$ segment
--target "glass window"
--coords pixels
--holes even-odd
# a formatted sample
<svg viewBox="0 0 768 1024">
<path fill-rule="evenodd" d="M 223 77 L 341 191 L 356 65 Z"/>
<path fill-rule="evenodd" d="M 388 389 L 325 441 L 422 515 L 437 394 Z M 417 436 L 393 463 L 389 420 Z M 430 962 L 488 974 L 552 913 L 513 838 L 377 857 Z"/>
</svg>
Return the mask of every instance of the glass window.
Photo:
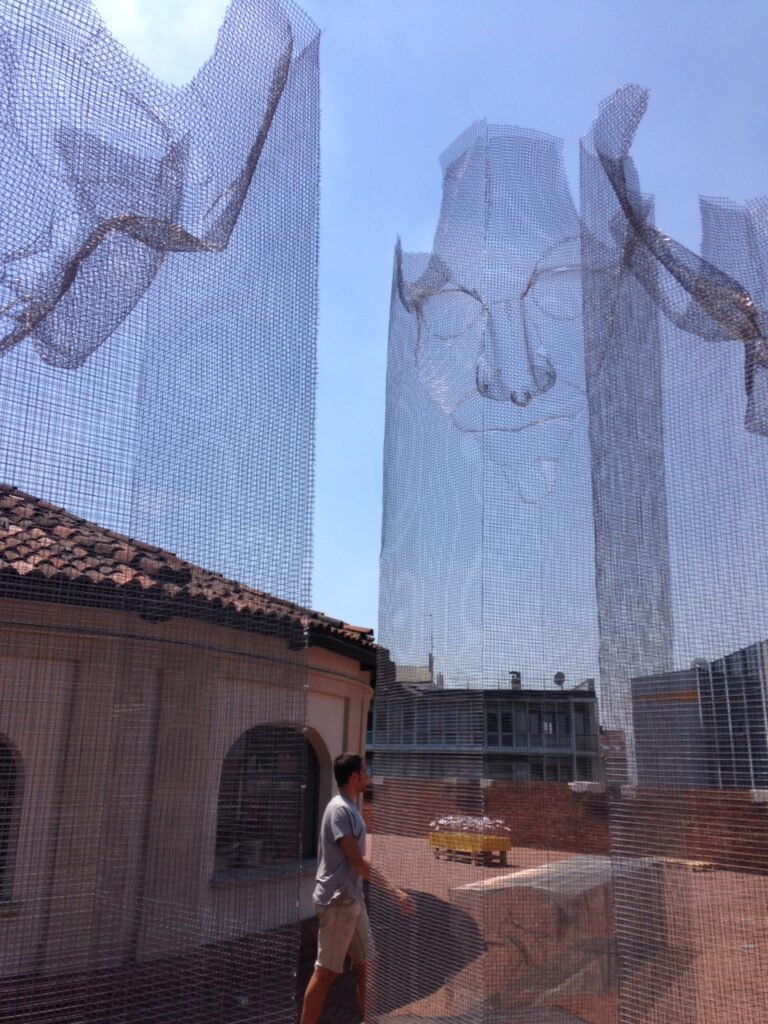
<svg viewBox="0 0 768 1024">
<path fill-rule="evenodd" d="M 486 712 L 486 724 L 487 742 L 489 746 L 499 746 L 499 716 L 497 710 Z"/>
<path fill-rule="evenodd" d="M 299 854 L 312 858 L 317 850 L 319 767 L 315 753 L 304 736 L 296 730 L 280 726 L 260 726 L 244 732 L 230 749 L 223 762 L 219 790 L 216 841 L 216 871 L 230 871 L 280 863 L 296 862 Z"/>
<path fill-rule="evenodd" d="M 428 743 L 429 720 L 429 716 L 426 710 L 421 709 L 416 711 L 416 743 Z"/>
<path fill-rule="evenodd" d="M 584 705 L 575 705 L 574 710 L 574 730 L 576 735 L 585 735 L 587 731 L 588 715 Z"/>
<path fill-rule="evenodd" d="M 439 745 L 443 743 L 443 709 L 436 705 L 425 712 L 428 716 L 429 722 L 430 743 Z"/>
<path fill-rule="evenodd" d="M 401 709 L 402 717 L 402 743 L 408 745 L 412 744 L 414 740 L 414 716 L 411 708 Z"/>
<path fill-rule="evenodd" d="M 447 709 L 445 713 L 445 742 L 448 744 L 455 744 L 457 740 L 457 714 L 455 710 Z"/>
</svg>

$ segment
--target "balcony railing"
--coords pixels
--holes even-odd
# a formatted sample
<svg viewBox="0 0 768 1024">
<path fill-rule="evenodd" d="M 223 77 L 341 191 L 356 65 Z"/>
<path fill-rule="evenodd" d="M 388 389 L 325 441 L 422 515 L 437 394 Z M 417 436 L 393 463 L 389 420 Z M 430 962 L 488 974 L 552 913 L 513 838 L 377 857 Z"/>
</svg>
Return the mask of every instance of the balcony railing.
<svg viewBox="0 0 768 1024">
<path fill-rule="evenodd" d="M 577 737 L 575 746 L 572 737 L 542 736 L 530 736 L 525 743 L 518 741 L 485 741 L 462 739 L 453 740 L 421 738 L 408 738 L 397 740 L 390 738 L 380 741 L 375 745 L 369 741 L 368 749 L 395 752 L 417 751 L 430 752 L 437 751 L 465 753 L 500 752 L 550 752 L 562 754 L 573 754 L 577 752 L 593 752 L 597 750 L 597 740 L 589 737 Z"/>
</svg>

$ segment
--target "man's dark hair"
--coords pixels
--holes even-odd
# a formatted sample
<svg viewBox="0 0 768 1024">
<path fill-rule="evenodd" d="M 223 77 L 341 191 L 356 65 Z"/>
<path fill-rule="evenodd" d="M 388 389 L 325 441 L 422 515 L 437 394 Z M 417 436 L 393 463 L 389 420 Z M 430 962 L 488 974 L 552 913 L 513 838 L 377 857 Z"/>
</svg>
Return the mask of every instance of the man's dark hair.
<svg viewBox="0 0 768 1024">
<path fill-rule="evenodd" d="M 362 760 L 359 754 L 348 753 L 343 753 L 334 760 L 333 771 L 338 788 L 346 785 L 350 777 L 354 773 L 360 773 L 362 764 Z"/>
</svg>

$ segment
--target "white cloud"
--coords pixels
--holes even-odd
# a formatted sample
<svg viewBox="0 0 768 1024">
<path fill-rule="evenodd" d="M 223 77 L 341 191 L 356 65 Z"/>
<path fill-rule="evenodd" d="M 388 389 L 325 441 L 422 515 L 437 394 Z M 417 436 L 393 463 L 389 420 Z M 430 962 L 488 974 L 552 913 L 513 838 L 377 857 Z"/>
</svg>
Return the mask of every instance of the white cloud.
<svg viewBox="0 0 768 1024">
<path fill-rule="evenodd" d="M 93 0 L 94 5 L 110 31 L 158 77 L 175 84 L 182 84 L 192 78 L 200 66 L 211 55 L 228 0 Z"/>
</svg>

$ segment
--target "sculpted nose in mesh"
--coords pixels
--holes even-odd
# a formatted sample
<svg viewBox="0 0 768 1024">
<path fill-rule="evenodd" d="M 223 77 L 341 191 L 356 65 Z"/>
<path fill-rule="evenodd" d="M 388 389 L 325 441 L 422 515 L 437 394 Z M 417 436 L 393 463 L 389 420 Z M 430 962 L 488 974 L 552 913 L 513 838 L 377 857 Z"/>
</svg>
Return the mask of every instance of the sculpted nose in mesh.
<svg viewBox="0 0 768 1024">
<path fill-rule="evenodd" d="M 396 255 L 396 284 L 401 303 L 414 319 L 414 359 L 417 373 L 431 399 L 465 432 L 519 431 L 541 421 L 573 417 L 584 402 L 578 317 L 580 312 L 578 230 L 575 210 L 564 178 L 559 142 L 548 137 L 514 128 L 487 125 L 481 122 L 464 132 L 443 156 L 444 179 L 442 205 L 433 248 L 420 272 L 409 278 L 404 265 L 417 266 L 410 253 L 406 261 L 399 246 Z M 524 171 L 530 164 L 541 170 L 541 178 L 535 181 Z"/>
</svg>

